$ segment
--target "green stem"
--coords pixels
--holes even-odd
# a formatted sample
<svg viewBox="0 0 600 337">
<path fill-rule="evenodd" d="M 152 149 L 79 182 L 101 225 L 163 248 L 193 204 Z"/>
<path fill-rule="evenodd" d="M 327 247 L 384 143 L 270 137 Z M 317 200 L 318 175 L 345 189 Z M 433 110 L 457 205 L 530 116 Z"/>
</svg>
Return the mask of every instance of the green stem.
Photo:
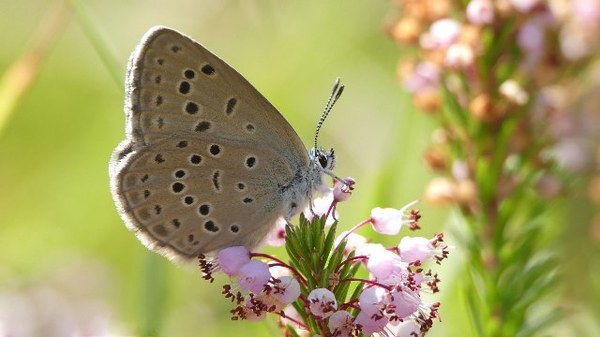
<svg viewBox="0 0 600 337">
<path fill-rule="evenodd" d="M 123 78 L 124 71 L 122 65 L 117 61 L 119 60 L 118 53 L 114 50 L 114 46 L 105 36 L 102 29 L 83 0 L 69 0 L 79 20 L 83 27 L 85 32 L 100 58 L 106 67 L 109 73 L 122 92 L 124 89 L 124 82 Z"/>
<path fill-rule="evenodd" d="M 140 334 L 141 336 L 156 337 L 161 335 L 164 313 L 164 309 L 168 291 L 167 282 L 164 276 L 165 273 L 163 259 L 160 255 L 147 250 L 145 258 L 144 271 L 142 302 L 143 319 Z"/>
</svg>

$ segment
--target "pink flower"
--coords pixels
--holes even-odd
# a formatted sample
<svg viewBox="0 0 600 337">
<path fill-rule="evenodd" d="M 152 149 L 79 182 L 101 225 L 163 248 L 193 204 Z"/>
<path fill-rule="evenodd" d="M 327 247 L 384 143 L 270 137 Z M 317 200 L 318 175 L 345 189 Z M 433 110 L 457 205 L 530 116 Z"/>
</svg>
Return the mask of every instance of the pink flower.
<svg viewBox="0 0 600 337">
<path fill-rule="evenodd" d="M 537 65 L 545 47 L 545 32 L 546 30 L 545 25 L 541 19 L 537 18 L 533 18 L 526 21 L 520 28 L 517 34 L 517 43 L 524 53 L 525 59 L 525 63 L 528 68 L 532 68 Z"/>
<path fill-rule="evenodd" d="M 467 163 L 465 161 L 461 160 L 454 160 L 452 164 L 451 173 L 452 171 L 452 176 L 457 180 L 462 180 L 469 179 L 470 175 L 469 171 L 469 167 Z"/>
<path fill-rule="evenodd" d="M 541 0 L 509 0 L 509 1 L 516 10 L 523 13 L 526 13 L 532 10 L 540 1 Z"/>
<path fill-rule="evenodd" d="M 291 276 L 291 272 L 289 268 L 281 266 L 275 265 L 269 267 L 269 270 L 273 278 L 279 278 L 283 276 Z"/>
<path fill-rule="evenodd" d="M 379 249 L 375 249 L 370 255 L 365 268 L 381 283 L 390 283 L 395 284 L 402 280 L 407 274 L 407 264 L 401 260 L 400 256 L 384 248 Z"/>
<path fill-rule="evenodd" d="M 583 172 L 590 164 L 590 160 L 592 159 L 581 143 L 581 141 L 575 137 L 565 137 L 555 144 L 551 150 L 550 153 L 560 166 L 572 172 Z"/>
<path fill-rule="evenodd" d="M 254 310 L 255 305 L 253 304 L 251 297 L 246 300 L 245 306 L 243 307 L 242 308 L 245 315 L 245 319 L 249 320 L 250 321 L 256 322 L 264 320 L 266 316 L 266 313 L 261 311 L 262 310 Z"/>
<path fill-rule="evenodd" d="M 300 295 L 300 286 L 297 280 L 290 276 L 283 276 L 278 279 L 281 282 L 277 282 L 274 290 L 272 295 L 282 303 L 285 304 L 290 304 L 296 300 Z"/>
<path fill-rule="evenodd" d="M 334 201 L 333 189 L 330 189 L 326 194 L 316 198 L 313 201 L 312 210 L 310 206 L 303 212 L 307 220 L 311 221 L 315 215 L 318 216 L 322 216 L 326 214 L 329 210 L 331 206 Z M 338 217 L 337 211 L 335 211 L 330 214 L 326 221 L 326 225 L 332 225 Z M 334 218 L 334 214 L 335 212 L 335 220 Z"/>
<path fill-rule="evenodd" d="M 583 33 L 580 26 L 574 25 L 567 25 L 563 27 L 560 33 L 560 40 L 561 52 L 567 59 L 572 60 L 577 60 L 589 54 L 594 50 L 591 46 L 590 42 Z"/>
<path fill-rule="evenodd" d="M 446 66 L 451 67 L 449 68 L 464 69 L 469 67 L 473 64 L 475 56 L 471 46 L 463 43 L 457 43 L 453 44 L 447 49 L 444 62 Z"/>
<path fill-rule="evenodd" d="M 435 64 L 431 62 L 419 62 L 415 67 L 414 71 L 408 76 L 404 80 L 404 86 L 406 90 L 412 93 L 421 93 L 433 89 L 437 89 L 439 82 L 440 75 L 440 71 L 439 67 Z"/>
<path fill-rule="evenodd" d="M 408 263 L 413 263 L 417 261 L 424 262 L 430 257 L 434 248 L 432 244 L 428 239 L 421 237 L 407 237 L 402 238 L 398 246 L 399 255 L 402 261 Z"/>
<path fill-rule="evenodd" d="M 383 330 L 389 321 L 388 317 L 381 315 L 370 315 L 362 310 L 355 319 L 354 323 L 361 328 L 362 333 L 366 336 L 370 336 L 374 333 L 383 331 Z"/>
<path fill-rule="evenodd" d="M 390 208 L 383 208 L 377 207 L 372 210 L 370 219 L 374 230 L 379 233 L 389 235 L 397 235 L 403 225 L 409 224 L 412 222 L 405 213 L 407 209 L 413 206 L 418 201 L 414 201 L 401 208 L 403 209 L 398 210 Z"/>
<path fill-rule="evenodd" d="M 262 291 L 269 280 L 271 276 L 268 265 L 262 261 L 252 260 L 240 268 L 239 272 L 240 280 L 239 282 L 241 287 L 256 294 L 258 294 Z"/>
<path fill-rule="evenodd" d="M 348 233 L 348 231 L 343 231 L 335 240 L 334 246 L 337 247 L 342 239 L 345 238 L 346 242 L 344 252 L 347 256 L 351 251 L 355 251 L 367 243 L 367 239 L 361 235 L 354 233 L 355 232 Z"/>
<path fill-rule="evenodd" d="M 407 319 L 402 322 L 398 323 L 396 322 L 388 324 L 385 329 L 390 332 L 389 336 L 406 337 L 417 337 L 424 336 L 420 329 L 420 327 L 414 319 Z"/>
<path fill-rule="evenodd" d="M 280 321 L 284 326 L 287 325 L 291 325 L 299 335 L 304 335 L 306 331 L 303 327 L 299 326 L 296 322 L 302 322 L 302 318 L 298 312 L 292 305 L 289 305 L 284 308 L 283 313 L 286 316 L 282 316 Z M 288 317 L 290 318 L 292 319 L 288 319 Z"/>
<path fill-rule="evenodd" d="M 385 247 L 383 245 L 374 243 L 365 243 L 357 248 L 356 253 L 357 256 L 361 256 L 370 257 L 372 253 L 376 252 L 380 249 L 384 249 L 385 251 Z"/>
<path fill-rule="evenodd" d="M 572 0 L 571 3 L 572 16 L 582 23 L 582 24 L 591 28 L 598 28 L 598 25 L 600 25 L 600 1 L 596 0 Z"/>
<path fill-rule="evenodd" d="M 510 79 L 502 83 L 499 88 L 499 92 L 509 100 L 518 105 L 523 105 L 528 102 L 529 97 L 528 93 L 524 90 L 520 84 L 514 80 Z"/>
<path fill-rule="evenodd" d="M 420 305 L 421 301 L 417 293 L 412 291 L 408 289 L 404 289 L 398 290 L 394 289 L 389 295 L 389 302 L 393 308 L 394 312 L 399 318 L 403 319 L 412 314 L 416 312 Z"/>
<path fill-rule="evenodd" d="M 471 0 L 468 5 L 466 10 L 466 14 L 469 21 L 474 24 L 479 26 L 492 23 L 494 19 L 494 8 L 492 2 L 489 0 Z"/>
<path fill-rule="evenodd" d="M 328 322 L 328 326 L 330 331 L 334 336 L 343 337 L 350 337 L 354 327 L 352 315 L 347 311 L 341 310 L 337 311 L 330 316 Z"/>
<path fill-rule="evenodd" d="M 336 202 L 341 202 L 345 201 L 350 198 L 352 192 L 354 188 L 355 181 L 352 177 L 348 177 L 340 181 L 336 179 L 334 183 L 333 194 L 333 200 Z"/>
<path fill-rule="evenodd" d="M 457 41 L 462 30 L 462 25 L 456 20 L 448 18 L 440 19 L 431 24 L 429 31 L 421 37 L 421 46 L 425 49 L 441 49 L 446 48 Z"/>
<path fill-rule="evenodd" d="M 217 257 L 218 263 L 223 272 L 230 276 L 230 277 L 234 277 L 239 275 L 240 268 L 246 264 L 250 261 L 250 253 L 246 247 L 240 246 L 235 246 L 223 249 L 217 253 Z"/>
<path fill-rule="evenodd" d="M 309 308 L 312 314 L 318 317 L 326 318 L 332 315 L 337 308 L 337 302 L 334 294 L 329 290 L 325 288 L 318 288 L 311 291 L 308 297 L 309 304 Z"/>
<path fill-rule="evenodd" d="M 403 223 L 403 214 L 398 210 L 390 208 L 385 208 L 376 207 L 371 212 L 371 218 L 373 227 L 376 232 L 383 234 L 392 235 L 397 235 Z"/>
<path fill-rule="evenodd" d="M 370 287 L 363 290 L 359 297 L 359 306 L 362 312 L 363 312 L 369 316 L 378 315 L 382 315 L 385 309 L 386 303 L 385 304 L 387 291 L 383 288 L 376 286 Z"/>
<path fill-rule="evenodd" d="M 446 177 L 435 177 L 430 181 L 426 187 L 425 192 L 425 199 L 431 203 L 435 205 L 446 205 L 452 202 L 456 199 L 456 194 L 457 194 L 455 182 Z"/>
<path fill-rule="evenodd" d="M 283 246 L 285 243 L 286 233 L 285 228 L 287 224 L 286 220 L 283 218 L 279 218 L 276 222 L 275 226 L 269 233 L 265 239 L 265 243 L 271 246 L 278 247 Z"/>
</svg>

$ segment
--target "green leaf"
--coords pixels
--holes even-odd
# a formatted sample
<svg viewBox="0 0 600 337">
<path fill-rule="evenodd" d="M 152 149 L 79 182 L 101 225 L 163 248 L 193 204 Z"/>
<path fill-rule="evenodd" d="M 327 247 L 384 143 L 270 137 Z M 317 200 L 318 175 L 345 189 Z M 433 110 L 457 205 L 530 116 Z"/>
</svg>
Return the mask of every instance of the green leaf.
<svg viewBox="0 0 600 337">
<path fill-rule="evenodd" d="M 323 250 L 321 257 L 322 260 L 325 261 L 331 253 L 333 249 L 333 244 L 336 236 L 337 222 L 336 220 L 329 229 L 327 233 L 324 241 Z"/>
<path fill-rule="evenodd" d="M 358 295 L 364 286 L 360 283 L 356 285 L 360 289 L 355 289 L 350 297 L 346 296 L 352 284 L 351 282 L 347 281 L 344 282 L 340 282 L 338 286 L 334 291 L 336 298 L 342 299 L 345 301 L 350 301 L 351 299 L 358 298 Z M 356 263 L 352 264 L 346 264 L 340 271 L 340 279 L 346 279 L 355 277 L 361 265 L 360 263 Z"/>
</svg>

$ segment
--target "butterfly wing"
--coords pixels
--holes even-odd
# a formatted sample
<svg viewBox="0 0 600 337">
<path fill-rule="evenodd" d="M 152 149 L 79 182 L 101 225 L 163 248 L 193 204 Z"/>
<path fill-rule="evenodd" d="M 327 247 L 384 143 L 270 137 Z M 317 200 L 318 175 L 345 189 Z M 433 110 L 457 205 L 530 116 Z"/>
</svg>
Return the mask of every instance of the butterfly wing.
<svg viewBox="0 0 600 337">
<path fill-rule="evenodd" d="M 243 245 L 253 249 L 268 232 L 277 219 L 289 212 L 285 192 L 290 186 L 307 194 L 309 189 L 298 178 L 299 173 L 308 171 L 309 158 L 298 136 L 279 112 L 236 71 L 203 47 L 182 34 L 167 28 L 157 27 L 147 33 L 131 58 L 126 83 L 126 139 L 114 152 L 110 165 L 111 185 L 113 196 L 124 221 L 147 246 L 171 258 L 190 258 L 228 246 Z"/>
<path fill-rule="evenodd" d="M 165 27 L 155 27 L 146 34 L 131 58 L 126 83 L 127 92 L 126 107 L 128 130 L 134 141 L 149 144 L 174 134 L 192 134 L 216 132 L 230 139 L 245 142 L 253 141 L 268 144 L 294 163 L 307 163 L 309 157 L 296 155 L 307 152 L 299 137 L 282 115 L 246 80 L 235 70 L 208 50 L 185 35 Z"/>
</svg>

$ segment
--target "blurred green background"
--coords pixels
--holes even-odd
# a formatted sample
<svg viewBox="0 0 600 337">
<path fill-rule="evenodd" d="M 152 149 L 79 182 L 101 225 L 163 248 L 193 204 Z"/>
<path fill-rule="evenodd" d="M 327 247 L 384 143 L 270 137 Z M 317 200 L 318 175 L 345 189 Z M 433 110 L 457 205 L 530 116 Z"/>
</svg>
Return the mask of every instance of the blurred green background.
<svg viewBox="0 0 600 337">
<path fill-rule="evenodd" d="M 307 144 L 311 142 L 316 122 L 335 78 L 339 75 L 347 88 L 321 132 L 321 145 L 337 150 L 337 175 L 354 177 L 358 182 L 352 200 L 340 206 L 341 226 L 346 229 L 369 216 L 371 207 L 399 207 L 419 197 L 431 176 L 420 158 L 434 127 L 427 117 L 415 111 L 395 77 L 396 62 L 403 51 L 385 36 L 384 29 L 391 7 L 387 1 L 119 1 L 88 1 L 75 13 L 66 2 L 38 0 L 0 1 L 1 72 L 3 76 L 34 44 L 31 38 L 41 31 L 48 35 L 42 40 L 50 43 L 48 53 L 40 58 L 39 71 L 20 97 L 5 89 L 0 105 L 11 114 L 0 117 L 0 168 L 0 336 L 147 335 L 154 331 L 163 336 L 278 336 L 276 323 L 230 322 L 230 304 L 220 296 L 222 278 L 211 284 L 203 281 L 197 268 L 176 266 L 145 249 L 123 224 L 115 210 L 108 187 L 108 160 L 114 147 L 124 138 L 123 83 L 126 61 L 146 29 L 159 24 L 175 28 L 196 39 L 236 68 L 283 113 Z M 469 335 L 470 327 L 464 305 L 454 280 L 459 278 L 460 252 L 455 252 L 441 271 L 442 293 L 434 298 L 442 301 L 442 322 L 435 325 L 431 336 Z M 423 237 L 444 230 L 448 211 L 423 206 Z M 104 43 L 98 50 L 90 37 L 99 32 Z M 390 245 L 398 243 L 399 237 L 385 240 Z M 12 319 L 20 325 L 5 324 Z"/>
</svg>

